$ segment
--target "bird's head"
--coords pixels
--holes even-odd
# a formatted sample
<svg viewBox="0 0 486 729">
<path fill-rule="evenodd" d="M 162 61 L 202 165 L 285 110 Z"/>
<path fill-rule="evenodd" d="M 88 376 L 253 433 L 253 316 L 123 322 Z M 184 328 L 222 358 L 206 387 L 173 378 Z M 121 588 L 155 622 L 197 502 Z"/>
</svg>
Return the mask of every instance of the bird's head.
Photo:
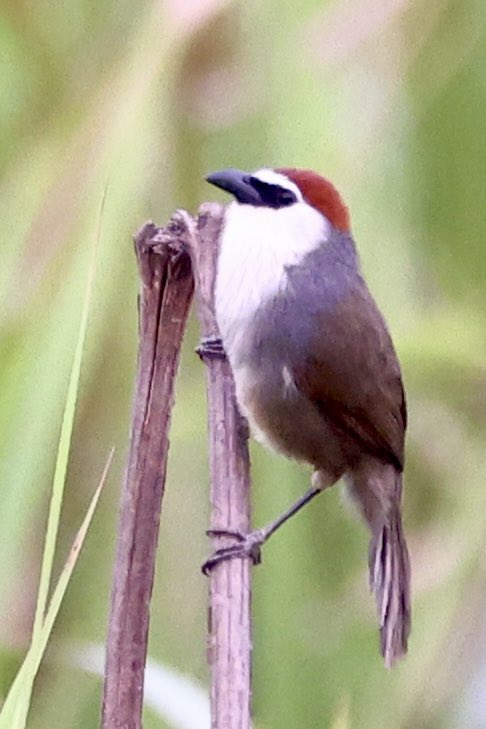
<svg viewBox="0 0 486 729">
<path fill-rule="evenodd" d="M 291 168 L 261 169 L 253 173 L 249 173 L 230 168 L 210 174 L 206 178 L 208 182 L 233 195 L 237 204 L 279 210 L 298 204 L 308 205 L 321 213 L 334 228 L 346 233 L 350 230 L 349 211 L 335 187 L 325 178 L 310 170 Z"/>
</svg>

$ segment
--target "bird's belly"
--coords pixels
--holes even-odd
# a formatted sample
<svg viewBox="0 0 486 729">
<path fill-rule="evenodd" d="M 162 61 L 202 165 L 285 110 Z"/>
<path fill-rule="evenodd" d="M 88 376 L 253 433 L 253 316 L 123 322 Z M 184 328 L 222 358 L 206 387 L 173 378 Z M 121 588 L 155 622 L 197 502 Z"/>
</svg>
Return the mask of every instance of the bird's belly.
<svg viewBox="0 0 486 729">
<path fill-rule="evenodd" d="M 342 448 L 342 444 L 332 426 L 310 400 L 298 391 L 287 367 L 283 366 L 279 369 L 266 366 L 256 367 L 249 364 L 233 368 L 235 380 L 237 400 L 242 413 L 248 420 L 252 434 L 255 439 L 274 450 L 299 461 L 306 462 L 317 468 L 333 473 L 342 473 L 346 468 L 347 457 Z"/>
</svg>

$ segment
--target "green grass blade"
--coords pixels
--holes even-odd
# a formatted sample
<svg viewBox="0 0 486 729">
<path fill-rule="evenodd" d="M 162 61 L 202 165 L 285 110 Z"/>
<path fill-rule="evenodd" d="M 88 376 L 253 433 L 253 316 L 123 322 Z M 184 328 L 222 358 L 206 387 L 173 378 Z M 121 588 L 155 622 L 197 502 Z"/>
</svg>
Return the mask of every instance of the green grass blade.
<svg viewBox="0 0 486 729">
<path fill-rule="evenodd" d="M 93 241 L 81 317 L 65 403 L 52 488 L 37 600 L 30 648 L 8 694 L 0 715 L 0 729 L 24 729 L 30 705 L 33 682 L 41 660 L 50 631 L 48 617 L 55 602 L 55 595 L 63 595 L 67 585 L 65 574 L 67 566 L 68 581 L 74 564 L 70 564 L 71 555 L 60 578 L 56 591 L 53 595 L 48 613 L 46 611 L 64 491 L 69 453 L 74 421 L 75 410 L 80 378 L 82 357 L 87 333 L 88 317 L 96 267 L 96 255 L 100 237 L 101 220 L 106 196 L 106 188 L 99 211 L 97 231 Z M 92 503 L 96 504 L 106 473 L 106 467 Z M 54 619 L 61 602 L 54 611 Z M 63 588 L 59 594 L 59 586 Z M 92 512 L 89 508 L 88 515 Z"/>
<path fill-rule="evenodd" d="M 38 632 L 36 641 L 32 640 L 29 650 L 10 690 L 0 714 L 0 729 L 24 729 L 26 725 L 34 679 L 37 673 L 65 593 L 75 566 L 93 516 L 113 458 L 114 448 L 109 455 L 99 482 L 80 528 L 76 536 L 65 564 L 53 593 L 45 618 Z"/>
<path fill-rule="evenodd" d="M 351 729 L 350 710 L 350 706 L 349 697 L 343 696 L 339 702 L 336 708 L 330 725 L 330 729 Z"/>
<path fill-rule="evenodd" d="M 100 236 L 101 219 L 106 195 L 106 189 L 101 203 L 98 221 L 98 229 L 92 247 L 85 293 L 77 342 L 71 371 L 62 423 L 55 469 L 47 526 L 33 629 L 32 640 L 35 644 L 43 624 L 50 584 L 64 490 L 70 446 L 73 429 L 75 409 L 80 377 L 82 357 L 86 337 L 89 311 L 96 267 L 96 253 Z"/>
</svg>

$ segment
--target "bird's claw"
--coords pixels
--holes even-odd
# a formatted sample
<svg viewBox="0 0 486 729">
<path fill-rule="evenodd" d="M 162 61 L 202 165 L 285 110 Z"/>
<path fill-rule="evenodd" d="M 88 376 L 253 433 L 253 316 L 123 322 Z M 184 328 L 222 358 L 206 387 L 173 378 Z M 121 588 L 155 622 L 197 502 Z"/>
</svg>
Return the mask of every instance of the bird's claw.
<svg viewBox="0 0 486 729">
<path fill-rule="evenodd" d="M 199 346 L 195 350 L 201 360 L 208 359 L 217 359 L 226 360 L 226 355 L 223 346 L 221 338 L 217 336 L 209 336 L 201 338 Z"/>
<path fill-rule="evenodd" d="M 231 530 L 222 530 L 214 529 L 207 532 L 208 536 L 228 537 L 237 540 L 236 544 L 218 549 L 204 562 L 201 569 L 204 574 L 208 576 L 212 569 L 218 564 L 229 559 L 240 558 L 250 558 L 255 566 L 262 562 L 261 551 L 261 547 L 265 540 L 265 535 L 262 530 L 257 530 L 246 535 L 240 532 Z"/>
</svg>

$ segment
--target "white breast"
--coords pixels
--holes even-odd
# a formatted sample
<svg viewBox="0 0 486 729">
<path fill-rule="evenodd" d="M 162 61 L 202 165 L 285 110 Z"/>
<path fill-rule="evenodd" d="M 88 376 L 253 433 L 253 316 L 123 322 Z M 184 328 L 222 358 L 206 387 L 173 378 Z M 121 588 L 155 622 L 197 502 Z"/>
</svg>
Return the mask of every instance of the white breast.
<svg viewBox="0 0 486 729">
<path fill-rule="evenodd" d="M 244 334 L 246 327 L 251 326 L 252 317 L 262 304 L 286 285 L 287 267 L 298 264 L 304 256 L 326 240 L 329 234 L 329 224 L 325 217 L 312 207 L 303 202 L 279 209 L 242 205 L 234 202 L 227 207 L 218 263 L 215 298 L 217 321 L 226 351 L 232 364 L 240 348 L 244 346 Z"/>
</svg>

